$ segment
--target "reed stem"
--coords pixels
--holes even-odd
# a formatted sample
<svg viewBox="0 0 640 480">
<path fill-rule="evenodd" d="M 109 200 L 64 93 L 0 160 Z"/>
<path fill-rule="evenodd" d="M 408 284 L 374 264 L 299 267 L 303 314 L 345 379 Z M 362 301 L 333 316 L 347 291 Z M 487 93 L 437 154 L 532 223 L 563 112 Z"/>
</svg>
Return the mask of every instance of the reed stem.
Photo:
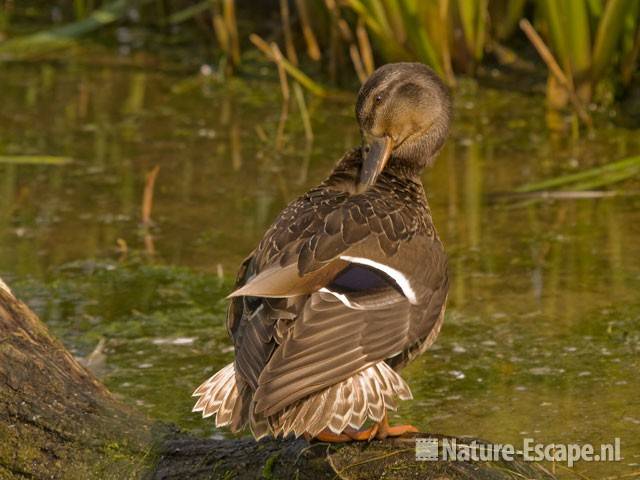
<svg viewBox="0 0 640 480">
<path fill-rule="evenodd" d="M 315 95 L 322 97 L 328 96 L 328 91 L 305 74 L 301 70 L 294 66 L 286 59 L 282 57 L 281 61 L 283 68 L 297 81 L 308 90 Z M 251 34 L 249 38 L 252 43 L 268 58 L 272 61 L 275 61 L 270 47 L 261 37 L 256 34 Z"/>
<path fill-rule="evenodd" d="M 298 66 L 298 58 L 293 41 L 293 36 L 291 27 L 289 5 L 288 0 L 280 0 L 280 12 L 285 43 L 286 56 L 294 66 Z"/>
<path fill-rule="evenodd" d="M 300 20 L 304 37 L 307 45 L 307 51 L 310 58 L 315 61 L 319 61 L 321 58 L 321 52 L 315 35 L 311 26 L 310 16 L 308 10 L 306 0 L 296 0 L 296 5 L 300 16 Z"/>
<path fill-rule="evenodd" d="M 520 26 L 537 51 L 544 62 L 545 62 L 551 73 L 556 79 L 567 91 L 571 102 L 579 117 L 587 126 L 592 127 L 593 125 L 591 117 L 578 97 L 572 84 L 558 64 L 552 53 L 527 19 L 520 20 Z"/>
<path fill-rule="evenodd" d="M 155 183 L 161 166 L 156 165 L 153 169 L 148 172 L 145 177 L 146 178 L 141 212 L 142 216 L 142 224 L 146 227 L 150 226 L 152 221 L 151 216 L 153 205 Z"/>
</svg>

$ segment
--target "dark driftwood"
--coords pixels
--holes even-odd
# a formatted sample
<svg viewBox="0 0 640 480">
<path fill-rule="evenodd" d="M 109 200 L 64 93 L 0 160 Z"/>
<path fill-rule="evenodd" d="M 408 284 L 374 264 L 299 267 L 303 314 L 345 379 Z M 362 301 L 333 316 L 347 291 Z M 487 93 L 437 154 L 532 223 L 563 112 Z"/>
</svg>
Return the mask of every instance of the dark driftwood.
<svg viewBox="0 0 640 480">
<path fill-rule="evenodd" d="M 415 461 L 415 438 L 409 437 L 335 446 L 323 443 L 308 443 L 303 440 L 280 441 L 271 439 L 255 442 L 251 439 L 222 441 L 187 438 L 174 438 L 166 441 L 151 478 L 158 479 L 222 479 L 234 478 L 329 479 L 368 480 L 382 478 L 389 480 L 422 479 L 427 480 L 543 480 L 554 480 L 554 476 L 538 465 L 521 461 L 487 463 L 431 461 Z M 419 437 L 444 437 L 441 435 L 415 434 Z M 459 438 L 457 444 L 468 443 L 471 439 Z"/>
<path fill-rule="evenodd" d="M 173 479 L 293 478 L 404 479 L 554 479 L 539 466 L 527 463 L 415 462 L 414 440 L 409 438 L 334 446 L 319 443 L 309 444 L 302 440 L 217 440 L 194 438 L 169 427 L 157 424 L 119 402 L 55 339 L 27 306 L 16 300 L 0 287 L 0 479 L 126 479 L 130 478 Z"/>
</svg>

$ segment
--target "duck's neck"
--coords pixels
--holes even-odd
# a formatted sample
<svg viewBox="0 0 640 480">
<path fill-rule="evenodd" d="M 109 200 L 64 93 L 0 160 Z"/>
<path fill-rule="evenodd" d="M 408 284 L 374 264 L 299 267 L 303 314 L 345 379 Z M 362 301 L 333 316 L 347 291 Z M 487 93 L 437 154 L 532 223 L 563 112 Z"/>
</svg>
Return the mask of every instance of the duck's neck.
<svg viewBox="0 0 640 480">
<path fill-rule="evenodd" d="M 346 154 L 336 166 L 328 178 L 323 183 L 328 186 L 336 187 L 354 193 L 358 193 L 356 185 L 358 180 L 363 159 L 361 149 L 359 148 L 354 148 Z M 416 183 L 421 185 L 420 177 L 427 161 L 423 162 L 394 157 L 392 156 L 380 176 L 386 178 L 392 177 L 408 183 Z"/>
<path fill-rule="evenodd" d="M 392 156 L 386 166 L 384 171 L 399 178 L 405 178 L 409 180 L 416 181 L 420 180 L 425 165 L 429 164 L 428 161 L 420 161 L 420 160 L 397 158 Z"/>
</svg>

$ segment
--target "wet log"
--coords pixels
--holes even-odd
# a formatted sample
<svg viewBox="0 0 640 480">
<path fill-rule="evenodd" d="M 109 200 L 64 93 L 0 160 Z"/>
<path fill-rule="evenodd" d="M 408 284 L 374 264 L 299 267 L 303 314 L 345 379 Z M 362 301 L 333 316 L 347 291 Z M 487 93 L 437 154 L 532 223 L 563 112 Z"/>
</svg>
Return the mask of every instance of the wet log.
<svg viewBox="0 0 640 480">
<path fill-rule="evenodd" d="M 0 281 L 0 479 L 127 479 L 132 478 L 165 479 L 227 479 L 280 478 L 409 479 L 489 479 L 494 480 L 522 478 L 537 479 L 554 479 L 541 466 L 520 461 L 506 462 L 480 462 L 416 461 L 414 437 L 337 446 L 296 440 L 267 439 L 257 442 L 249 438 L 221 440 L 195 438 L 172 427 L 156 423 L 120 402 L 52 336 L 46 327 L 27 306 L 13 297 Z M 458 439 L 463 443 L 470 439 Z"/>
<path fill-rule="evenodd" d="M 100 474 L 105 478 L 127 478 L 124 474 L 142 472 L 145 467 L 141 462 L 151 442 L 151 422 L 115 399 L 105 387 L 69 353 L 61 343 L 51 335 L 46 327 L 26 305 L 16 299 L 0 285 L 0 478 L 97 478 Z"/>
</svg>

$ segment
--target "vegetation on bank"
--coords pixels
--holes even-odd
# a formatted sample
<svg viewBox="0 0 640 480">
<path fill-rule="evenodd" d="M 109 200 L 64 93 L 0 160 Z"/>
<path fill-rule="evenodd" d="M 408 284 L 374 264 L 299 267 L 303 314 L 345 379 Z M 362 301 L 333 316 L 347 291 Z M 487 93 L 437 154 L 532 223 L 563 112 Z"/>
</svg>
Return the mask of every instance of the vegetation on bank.
<svg viewBox="0 0 640 480">
<path fill-rule="evenodd" d="M 27 1 L 0 0 L 0 41 L 0 59 L 27 59 L 73 44 L 74 40 L 115 22 L 140 24 L 161 30 L 171 36 L 184 29 L 201 31 L 200 41 L 215 43 L 223 71 L 230 73 L 241 67 L 242 51 L 257 47 L 295 80 L 314 94 L 323 95 L 328 91 L 310 77 L 327 78 L 334 83 L 354 72 L 361 81 L 380 63 L 414 59 L 429 64 L 454 87 L 458 75 L 475 75 L 497 62 L 508 67 L 548 69 L 547 98 L 550 106 L 557 109 L 572 107 L 583 121 L 589 125 L 589 106 L 592 102 L 609 103 L 615 98 L 622 98 L 631 88 L 640 55 L 640 0 L 430 0 L 274 0 L 259 3 L 240 0 L 59 0 L 44 8 Z M 22 35 L 11 23 L 34 17 L 51 20 L 53 27 Z M 534 48 L 541 57 L 538 68 L 531 61 Z M 315 73 L 309 77 L 302 71 Z"/>
</svg>

